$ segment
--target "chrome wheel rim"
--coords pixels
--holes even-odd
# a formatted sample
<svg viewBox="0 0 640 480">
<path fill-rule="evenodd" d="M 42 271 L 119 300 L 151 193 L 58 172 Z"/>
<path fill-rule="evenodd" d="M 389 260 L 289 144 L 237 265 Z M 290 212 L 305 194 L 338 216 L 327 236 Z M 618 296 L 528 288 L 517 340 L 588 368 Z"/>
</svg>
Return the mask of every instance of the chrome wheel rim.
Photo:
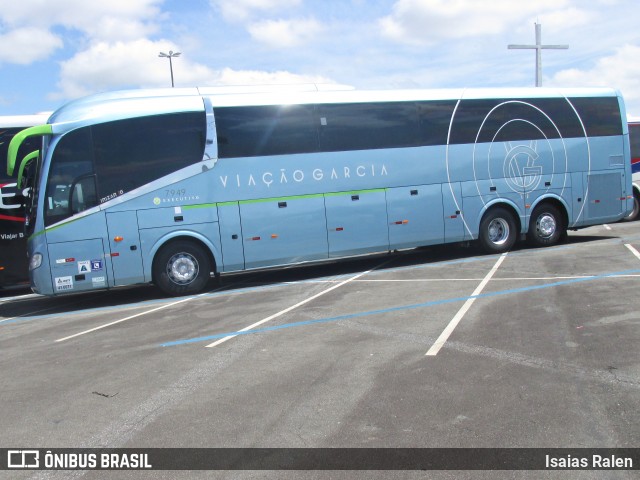
<svg viewBox="0 0 640 480">
<path fill-rule="evenodd" d="M 539 236 L 543 238 L 548 238 L 552 236 L 556 232 L 557 226 L 555 217 L 549 214 L 542 214 L 537 218 L 536 223 L 536 229 Z"/>
<path fill-rule="evenodd" d="M 185 285 L 191 283 L 198 275 L 199 269 L 197 260 L 191 255 L 185 252 L 180 252 L 172 256 L 167 263 L 167 273 L 171 281 L 179 285 Z"/>
<path fill-rule="evenodd" d="M 500 245 L 505 244 L 509 237 L 510 229 L 508 222 L 504 219 L 500 218 L 496 218 L 491 221 L 488 227 L 488 237 L 491 242 L 496 245 Z"/>
</svg>

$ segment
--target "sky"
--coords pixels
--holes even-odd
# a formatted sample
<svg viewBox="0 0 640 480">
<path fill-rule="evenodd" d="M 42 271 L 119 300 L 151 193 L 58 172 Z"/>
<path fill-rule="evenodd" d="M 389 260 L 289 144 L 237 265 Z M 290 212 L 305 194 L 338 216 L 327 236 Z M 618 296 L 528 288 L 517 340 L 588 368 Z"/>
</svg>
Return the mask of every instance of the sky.
<svg viewBox="0 0 640 480">
<path fill-rule="evenodd" d="M 0 0 L 0 115 L 29 114 L 54 110 L 68 101 L 94 93 L 121 89 L 171 86 L 169 59 L 159 57 L 159 52 L 181 52 L 180 56 L 172 59 L 175 87 L 226 85 L 312 83 L 348 85 L 360 89 L 515 87 L 535 85 L 535 50 L 508 50 L 507 44 L 535 44 L 535 22 L 542 25 L 542 45 L 569 45 L 569 50 L 542 50 L 543 87 L 608 86 L 622 91 L 629 115 L 640 117 L 640 4 L 639 0 L 329 0 Z"/>
</svg>

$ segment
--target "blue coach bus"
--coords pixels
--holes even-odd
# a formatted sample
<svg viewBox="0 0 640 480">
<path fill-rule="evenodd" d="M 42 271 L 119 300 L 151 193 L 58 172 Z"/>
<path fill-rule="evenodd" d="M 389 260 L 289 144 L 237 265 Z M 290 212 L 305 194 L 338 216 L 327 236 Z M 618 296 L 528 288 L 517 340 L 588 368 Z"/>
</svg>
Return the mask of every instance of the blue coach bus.
<svg viewBox="0 0 640 480">
<path fill-rule="evenodd" d="M 324 260 L 382 251 L 453 242 L 477 241 L 489 253 L 505 252 L 524 236 L 536 247 L 557 244 L 569 230 L 618 220 L 630 213 L 633 204 L 628 131 L 621 95 L 611 89 L 495 89 L 428 91 L 290 91 L 227 93 L 207 88 L 144 90 L 100 94 L 72 102 L 53 113 L 47 124 L 25 130 L 12 141 L 7 171 L 19 167 L 32 172 L 25 181 L 32 186 L 27 221 L 31 284 L 35 292 L 52 295 L 152 282 L 169 296 L 200 292 L 213 274 Z M 43 136 L 43 152 L 26 169 L 17 152 L 23 139 Z"/>
<path fill-rule="evenodd" d="M 628 122 L 631 156 L 632 177 L 633 185 L 634 204 L 633 209 L 629 215 L 623 220 L 630 221 L 637 220 L 640 215 L 640 117 L 629 117 Z"/>
<path fill-rule="evenodd" d="M 15 178 L 0 172 L 0 288 L 28 286 L 29 282 L 27 248 L 27 240 L 24 234 L 25 208 L 24 188 L 19 188 Z M 7 151 L 10 142 L 15 134 L 26 128 L 46 122 L 49 114 L 26 115 L 0 116 L 0 162 L 5 163 L 7 158 Z M 20 153 L 25 155 L 31 151 L 39 149 L 40 139 L 28 139 L 21 147 Z"/>
</svg>

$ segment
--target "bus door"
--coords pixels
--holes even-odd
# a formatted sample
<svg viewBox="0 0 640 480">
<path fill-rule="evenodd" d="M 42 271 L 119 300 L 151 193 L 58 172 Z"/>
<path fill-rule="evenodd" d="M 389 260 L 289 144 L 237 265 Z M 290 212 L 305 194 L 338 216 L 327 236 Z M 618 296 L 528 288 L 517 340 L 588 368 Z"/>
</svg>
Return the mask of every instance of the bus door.
<svg viewBox="0 0 640 480">
<path fill-rule="evenodd" d="M 240 208 L 238 202 L 225 202 L 218 205 L 218 214 L 220 234 L 222 258 L 222 266 L 221 271 L 232 271 L 243 270 L 245 267 L 242 228 L 240 217 Z"/>
<path fill-rule="evenodd" d="M 100 238 L 72 241 L 65 241 L 58 243 L 53 242 L 48 244 L 49 255 L 51 263 L 51 269 L 53 293 L 72 292 L 90 290 L 96 288 L 105 288 L 107 284 L 107 275 L 104 269 L 103 242 Z M 53 237 L 48 232 L 47 237 Z"/>
<path fill-rule="evenodd" d="M 380 189 L 376 190 L 345 192 L 325 195 L 326 212 L 329 248 L 329 257 L 333 258 L 338 257 L 387 250 L 389 246 L 389 227 L 388 222 L 386 192 Z"/>
<path fill-rule="evenodd" d="M 52 289 L 52 294 L 90 290 L 109 286 L 111 273 L 106 271 L 105 262 L 105 248 L 108 248 L 103 239 L 106 233 L 104 214 L 99 212 L 96 214 L 87 216 L 68 223 L 53 227 L 45 231 L 48 254 L 50 261 Z M 54 200 L 47 197 L 47 203 Z M 76 238 L 76 240 L 69 240 L 69 238 Z"/>
<path fill-rule="evenodd" d="M 625 179 L 622 172 L 605 172 L 586 174 L 586 182 L 587 186 L 586 199 L 586 206 L 587 218 L 590 220 L 609 221 L 623 213 L 626 209 L 626 199 L 627 191 L 625 187 Z"/>
<path fill-rule="evenodd" d="M 321 195 L 309 195 L 311 196 L 279 198 L 240 203 L 244 251 L 246 269 L 324 259 L 328 258 L 327 229 L 324 200 Z"/>
<path fill-rule="evenodd" d="M 462 210 L 462 191 L 460 182 L 442 184 L 443 217 L 444 221 L 444 243 L 463 241 L 465 238 L 465 229 L 464 216 Z"/>
<path fill-rule="evenodd" d="M 107 228 L 109 239 L 109 250 L 104 253 L 111 257 L 111 262 L 114 281 L 114 286 L 135 283 L 144 282 L 140 241 L 137 215 L 136 211 L 124 211 L 120 212 L 106 213 L 107 224 Z"/>
<path fill-rule="evenodd" d="M 426 185 L 390 188 L 387 191 L 387 207 L 389 222 L 389 234 L 390 248 L 409 248 L 434 244 L 440 244 L 444 242 L 444 233 L 442 188 L 440 184 Z"/>
</svg>

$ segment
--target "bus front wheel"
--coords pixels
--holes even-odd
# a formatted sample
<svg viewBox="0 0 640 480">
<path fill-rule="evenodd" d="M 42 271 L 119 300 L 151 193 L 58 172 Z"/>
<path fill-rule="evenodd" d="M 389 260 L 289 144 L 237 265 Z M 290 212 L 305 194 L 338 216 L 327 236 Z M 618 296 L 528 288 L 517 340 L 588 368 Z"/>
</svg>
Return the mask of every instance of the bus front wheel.
<svg viewBox="0 0 640 480">
<path fill-rule="evenodd" d="M 210 278 L 211 262 L 204 248 L 194 242 L 186 241 L 176 241 L 163 246 L 156 255 L 153 265 L 153 274 L 154 282 L 163 293 L 172 296 L 193 294 L 202 291 Z"/>
<path fill-rule="evenodd" d="M 489 253 L 503 253 L 511 249 L 515 243 L 516 239 L 516 223 L 513 214 L 505 208 L 501 207 L 495 207 L 487 212 L 482 219 L 480 226 L 479 235 L 478 239 L 483 249 Z"/>
</svg>

